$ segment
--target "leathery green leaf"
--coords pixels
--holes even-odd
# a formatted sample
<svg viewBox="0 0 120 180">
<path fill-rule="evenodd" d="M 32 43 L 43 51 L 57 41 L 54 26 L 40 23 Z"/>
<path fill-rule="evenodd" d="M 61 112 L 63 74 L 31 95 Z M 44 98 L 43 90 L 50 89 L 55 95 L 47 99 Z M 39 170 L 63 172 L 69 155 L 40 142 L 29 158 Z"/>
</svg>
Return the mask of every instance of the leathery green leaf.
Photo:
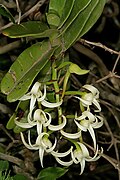
<svg viewBox="0 0 120 180">
<path fill-rule="evenodd" d="M 72 10 L 66 22 L 62 28 L 62 32 L 63 34 L 65 30 L 66 32 L 66 28 L 67 30 L 71 24 L 74 23 L 74 20 L 77 19 L 78 15 L 84 10 L 85 10 L 85 8 L 89 5 L 91 0 L 89 0 L 79 1 L 75 0 L 74 3 Z M 65 6 L 64 8 L 66 8 Z M 67 7 L 67 4 L 66 5 Z M 59 28 L 60 30 L 60 27 Z"/>
<path fill-rule="evenodd" d="M 52 48 L 50 42 L 48 41 L 41 41 L 43 42 L 39 42 L 33 45 L 22 52 L 17 59 L 13 64 L 3 79 L 1 83 L 1 91 L 5 94 L 7 94 L 7 99 L 9 102 L 13 102 L 17 100 L 27 92 L 30 86 L 37 75 L 46 64 L 49 60 L 54 52 L 55 48 L 56 47 Z"/>
<path fill-rule="evenodd" d="M 61 17 L 63 12 L 63 10 L 66 0 L 60 0 L 58 1 L 54 0 L 50 0 L 49 6 L 49 10 L 48 13 L 52 13 L 51 12 L 57 13 L 59 17 Z"/>
<path fill-rule="evenodd" d="M 63 10 L 62 15 L 60 19 L 59 30 L 61 28 L 66 21 L 70 15 L 71 12 L 74 5 L 75 0 L 68 0 L 70 1 L 66 0 L 66 2 L 65 2 Z"/>
<path fill-rule="evenodd" d="M 58 27 L 59 23 L 60 23 L 60 19 L 63 11 L 64 5 L 66 1 L 67 0 L 61 0 L 57 1 L 55 0 L 51 0 L 49 4 L 49 10 L 47 14 L 47 20 L 49 25 L 52 26 Z"/>
<path fill-rule="evenodd" d="M 74 5 L 74 7 L 73 7 L 69 17 L 68 18 L 65 24 L 61 27 L 60 28 L 61 33 L 64 40 L 64 49 L 67 50 L 76 40 L 82 36 L 93 26 L 100 16 L 103 10 L 104 6 L 106 2 L 106 0 L 87 0 L 81 1 L 75 0 Z"/>
<path fill-rule="evenodd" d="M 64 175 L 68 170 L 63 168 L 57 167 L 49 167 L 47 168 L 46 168 L 40 171 L 39 176 L 38 174 L 37 180 L 49 180 L 47 179 L 51 180 L 55 180 L 60 177 Z"/>
<path fill-rule="evenodd" d="M 29 22 L 24 22 L 20 24 L 15 24 L 9 27 L 4 30 L 3 31 L 2 33 L 6 36 L 8 36 L 12 38 L 17 38 L 31 36 L 47 37 L 48 37 L 46 31 L 47 30 L 49 30 L 47 24 L 44 23 L 39 21 L 27 21 Z"/>
</svg>

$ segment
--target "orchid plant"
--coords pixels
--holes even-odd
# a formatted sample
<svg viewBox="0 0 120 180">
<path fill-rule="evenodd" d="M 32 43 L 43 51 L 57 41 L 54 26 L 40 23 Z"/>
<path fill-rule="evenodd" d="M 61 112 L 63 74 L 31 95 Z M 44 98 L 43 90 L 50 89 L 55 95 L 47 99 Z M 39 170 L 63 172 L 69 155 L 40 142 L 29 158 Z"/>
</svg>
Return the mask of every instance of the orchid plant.
<svg viewBox="0 0 120 180">
<path fill-rule="evenodd" d="M 92 85 L 88 84 L 83 85 L 79 91 L 73 90 L 71 92 L 70 81 L 71 74 L 84 75 L 90 72 L 87 70 L 82 70 L 77 63 L 71 62 L 66 51 L 75 41 L 88 31 L 97 20 L 101 14 L 106 0 L 86 0 L 82 1 L 76 0 L 69 1 L 63 0 L 56 1 L 54 0 L 50 0 L 48 11 L 46 14 L 47 23 L 39 22 L 25 22 L 20 24 L 16 24 L 4 30 L 3 34 L 13 38 L 27 37 L 31 36 L 35 39 L 40 38 L 46 38 L 41 42 L 37 42 L 23 52 L 13 64 L 8 72 L 3 79 L 1 85 L 1 91 L 6 94 L 9 102 L 20 101 L 13 115 L 10 119 L 7 125 L 8 129 L 13 129 L 15 133 L 17 128 L 17 132 L 19 132 L 23 143 L 29 150 L 38 150 L 41 166 L 44 167 L 43 158 L 45 152 L 55 157 L 56 161 L 63 166 L 68 166 L 79 163 L 81 167 L 80 174 L 82 174 L 84 170 L 86 161 L 90 162 L 99 159 L 98 148 L 95 132 L 95 129 L 100 128 L 103 124 L 103 118 L 99 114 L 101 107 L 99 103 L 99 92 L 97 88 Z M 93 158 L 89 155 L 90 153 L 83 140 L 83 133 L 88 131 L 93 141 L 94 154 Z M 66 106 L 71 106 L 69 109 L 73 106 L 69 105 L 67 99 L 74 99 L 79 106 L 79 109 L 67 115 Z M 63 152 L 59 143 L 61 139 L 65 141 L 66 144 L 69 143 L 70 148 Z M 19 117 L 18 112 L 20 108 L 23 112 L 22 117 Z M 27 143 L 24 135 L 28 130 L 28 141 Z M 62 159 L 68 156 L 70 161 L 63 161 Z M 72 126 L 70 126 L 75 128 L 69 128 L 70 119 L 72 119 Z M 33 138 L 31 132 L 34 128 L 34 136 Z M 54 141 L 53 143 L 50 136 L 54 137 Z M 69 6 L 69 10 L 65 8 Z M 30 143 L 34 141 L 34 144 Z"/>
</svg>

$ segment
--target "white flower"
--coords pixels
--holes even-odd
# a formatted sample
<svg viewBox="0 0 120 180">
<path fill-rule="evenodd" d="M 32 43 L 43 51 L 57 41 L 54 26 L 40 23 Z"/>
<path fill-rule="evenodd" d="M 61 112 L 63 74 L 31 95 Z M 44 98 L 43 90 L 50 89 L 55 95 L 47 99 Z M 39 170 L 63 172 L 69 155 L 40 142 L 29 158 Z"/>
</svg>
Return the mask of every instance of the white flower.
<svg viewBox="0 0 120 180">
<path fill-rule="evenodd" d="M 37 130 L 38 136 L 42 131 L 42 127 L 48 127 L 46 126 L 50 125 L 51 121 L 51 115 L 49 113 L 42 111 L 44 110 L 38 109 L 34 112 L 33 116 L 32 118 L 32 113 L 31 111 L 28 115 L 28 122 L 24 123 L 26 122 L 20 122 L 16 120 L 15 121 L 16 125 L 17 125 L 23 128 L 31 128 L 35 126 L 37 126 Z"/>
<path fill-rule="evenodd" d="M 42 93 L 40 89 L 41 85 L 41 83 L 37 82 L 33 85 L 33 86 L 30 92 L 29 92 L 19 99 L 20 100 L 22 101 L 30 99 L 30 110 L 31 112 L 34 108 L 34 106 L 36 102 L 36 100 L 43 101 L 45 99 L 46 95 L 46 85 L 44 85 L 44 93 Z"/>
<path fill-rule="evenodd" d="M 73 160 L 74 163 L 76 164 L 80 163 L 81 167 L 81 171 L 80 174 L 82 174 L 84 170 L 85 166 L 85 161 L 91 162 L 89 161 L 95 161 L 99 159 L 100 157 L 101 156 L 97 156 L 98 152 L 98 147 L 97 149 L 94 156 L 92 158 L 89 154 L 89 152 L 85 145 L 79 142 L 77 142 L 77 149 L 75 149 L 75 150 L 71 152 L 71 156 Z"/>
<path fill-rule="evenodd" d="M 89 106 L 93 104 L 93 105 L 98 109 L 94 111 L 99 112 L 101 111 L 101 109 L 100 105 L 98 101 L 99 97 L 99 93 L 98 89 L 91 85 L 84 85 L 83 88 L 91 92 L 87 92 L 83 95 L 82 96 L 81 98 L 76 96 L 75 97 L 80 100 L 81 104 L 85 107 L 87 107 L 87 110 L 89 110 Z"/>
<path fill-rule="evenodd" d="M 71 148 L 67 151 L 63 153 L 52 151 L 51 153 L 55 158 L 58 163 L 64 166 L 70 166 L 73 162 L 73 160 L 67 161 L 62 161 L 60 158 L 68 156 L 71 152 L 72 154 L 72 150 L 73 148 L 71 145 Z"/>
<path fill-rule="evenodd" d="M 66 117 L 63 115 L 62 114 L 63 122 L 61 124 L 57 125 L 51 125 L 51 123 L 48 127 L 49 130 L 54 131 L 58 131 L 62 129 L 63 129 L 66 124 L 67 120 L 66 122 Z"/>
<path fill-rule="evenodd" d="M 52 103 L 48 102 L 45 100 L 46 96 L 46 86 L 44 83 L 44 93 L 42 93 L 40 89 L 41 85 L 41 83 L 37 82 L 33 85 L 33 86 L 30 92 L 29 92 L 19 99 L 20 100 L 22 101 L 30 99 L 30 111 L 31 113 L 34 108 L 36 101 L 41 102 L 42 105 L 49 108 L 53 108 L 58 107 L 62 104 L 62 99 L 60 102 Z"/>
<path fill-rule="evenodd" d="M 96 147 L 96 141 L 94 129 L 101 127 L 103 124 L 103 118 L 99 116 L 94 116 L 91 112 L 87 111 L 84 111 L 81 116 L 77 117 L 77 115 L 75 115 L 75 120 L 74 120 L 79 129 L 83 131 L 87 131 L 88 130 L 93 140 L 94 146 L 95 149 Z M 78 120 L 79 122 L 79 123 L 77 122 Z M 99 118 L 99 122 L 98 120 Z"/>
<path fill-rule="evenodd" d="M 28 145 L 25 140 L 22 132 L 19 134 L 21 134 L 21 138 L 23 143 L 28 149 L 35 150 L 39 150 L 39 156 L 42 168 L 43 166 L 43 161 L 44 151 L 48 153 L 51 153 L 54 149 L 57 143 L 57 142 L 56 138 L 55 141 L 53 145 L 53 147 L 51 142 L 48 138 L 49 134 L 45 133 L 41 133 L 40 136 L 39 134 L 36 140 L 35 144 L 32 145 L 31 143 L 30 136 L 30 130 L 28 133 Z"/>
</svg>

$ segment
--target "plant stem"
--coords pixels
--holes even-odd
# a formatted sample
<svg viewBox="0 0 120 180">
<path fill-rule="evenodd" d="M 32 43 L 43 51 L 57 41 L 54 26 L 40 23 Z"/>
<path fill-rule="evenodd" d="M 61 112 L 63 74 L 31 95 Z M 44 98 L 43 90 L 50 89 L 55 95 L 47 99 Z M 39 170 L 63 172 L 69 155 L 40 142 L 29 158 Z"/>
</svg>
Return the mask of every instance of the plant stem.
<svg viewBox="0 0 120 180">
<path fill-rule="evenodd" d="M 57 79 L 57 72 L 56 68 L 55 63 L 53 63 L 52 68 L 52 78 L 55 91 L 56 101 L 57 102 L 61 101 L 60 100 L 59 89 L 59 87 Z M 58 107 L 58 118 L 59 122 L 57 123 L 61 124 L 62 122 L 62 111 L 61 107 Z"/>
</svg>

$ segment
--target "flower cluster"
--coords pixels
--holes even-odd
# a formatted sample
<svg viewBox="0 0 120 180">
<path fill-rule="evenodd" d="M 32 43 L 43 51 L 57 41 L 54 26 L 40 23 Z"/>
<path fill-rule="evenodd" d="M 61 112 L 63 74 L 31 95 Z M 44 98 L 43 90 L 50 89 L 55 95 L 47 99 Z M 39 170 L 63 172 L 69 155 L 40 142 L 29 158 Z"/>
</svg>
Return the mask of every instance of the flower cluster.
<svg viewBox="0 0 120 180">
<path fill-rule="evenodd" d="M 16 125 L 23 128 L 28 129 L 28 144 L 25 139 L 23 132 L 20 132 L 22 141 L 25 146 L 29 149 L 34 150 L 38 150 L 40 159 L 41 166 L 43 167 L 43 162 L 44 152 L 49 153 L 55 157 L 56 161 L 60 164 L 64 166 L 69 166 L 74 163 L 76 164 L 80 163 L 81 169 L 80 174 L 82 174 L 84 170 L 85 166 L 85 161 L 95 161 L 99 159 L 100 155 L 98 155 L 98 146 L 96 140 L 94 129 L 101 127 L 103 124 L 103 118 L 100 116 L 95 114 L 95 116 L 91 111 L 91 107 L 95 108 L 94 112 L 100 112 L 101 108 L 98 100 L 99 96 L 99 92 L 96 88 L 91 85 L 86 85 L 82 87 L 86 90 L 81 97 L 73 96 L 78 99 L 80 103 L 80 109 L 83 109 L 81 114 L 79 117 L 76 112 L 74 116 L 73 122 L 76 127 L 76 132 L 72 133 L 66 132 L 66 126 L 68 122 L 66 116 L 62 114 L 58 117 L 58 123 L 53 123 L 52 111 L 54 111 L 54 108 L 61 108 L 63 100 L 56 102 L 52 103 L 47 101 L 46 92 L 46 85 L 44 85 L 43 90 L 40 82 L 36 82 L 33 86 L 30 92 L 26 94 L 20 99 L 21 101 L 30 100 L 30 104 L 29 111 L 26 122 L 19 122 L 16 117 L 15 121 Z M 61 137 L 66 139 L 71 143 L 71 147 L 65 152 L 61 152 L 55 148 L 59 141 L 55 136 L 53 143 L 50 137 L 52 133 L 57 132 L 61 133 Z M 90 156 L 89 152 L 82 139 L 82 132 L 85 132 L 88 131 L 93 141 L 94 147 L 94 153 L 95 153 L 93 157 Z M 31 134 L 30 132 L 33 127 L 35 130 L 36 139 L 33 145 L 31 139 Z M 71 157 L 69 161 L 64 161 L 61 159 L 67 156 Z M 51 111 L 45 111 L 45 108 L 50 109 L 51 107 Z"/>
</svg>

